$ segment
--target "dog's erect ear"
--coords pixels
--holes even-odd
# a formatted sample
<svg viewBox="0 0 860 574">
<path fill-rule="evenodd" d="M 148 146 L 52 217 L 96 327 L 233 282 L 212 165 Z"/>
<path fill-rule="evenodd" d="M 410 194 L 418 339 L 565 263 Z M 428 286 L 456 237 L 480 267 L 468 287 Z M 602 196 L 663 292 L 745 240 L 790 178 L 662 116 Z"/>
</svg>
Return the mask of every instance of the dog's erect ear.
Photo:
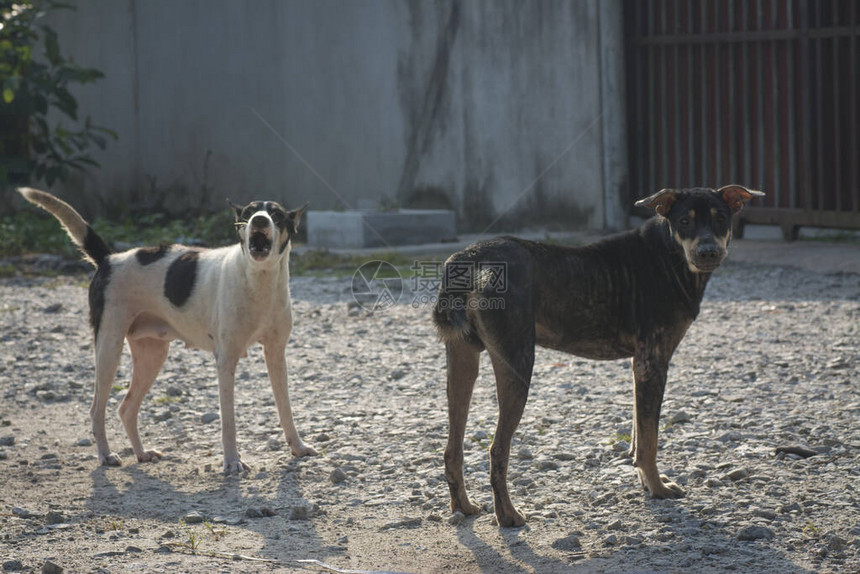
<svg viewBox="0 0 860 574">
<path fill-rule="evenodd" d="M 653 208 L 659 214 L 663 216 L 667 215 L 672 205 L 677 198 L 677 191 L 672 189 L 665 188 L 646 198 L 637 201 L 634 205 L 638 207 L 644 207 Z"/>
<path fill-rule="evenodd" d="M 235 219 L 237 222 L 240 221 L 241 213 L 243 209 L 243 206 L 238 205 L 234 203 L 227 197 L 226 200 L 233 210 L 235 215 Z"/>
<path fill-rule="evenodd" d="M 290 233 L 294 234 L 298 231 L 299 224 L 303 215 L 307 209 L 309 202 L 307 202 L 299 208 L 288 212 L 288 218 L 290 222 Z"/>
<path fill-rule="evenodd" d="M 741 211 L 745 203 L 754 197 L 762 197 L 765 195 L 762 191 L 748 189 L 739 185 L 732 184 L 724 186 L 717 190 L 716 193 L 719 194 L 728 206 L 733 215 Z"/>
</svg>

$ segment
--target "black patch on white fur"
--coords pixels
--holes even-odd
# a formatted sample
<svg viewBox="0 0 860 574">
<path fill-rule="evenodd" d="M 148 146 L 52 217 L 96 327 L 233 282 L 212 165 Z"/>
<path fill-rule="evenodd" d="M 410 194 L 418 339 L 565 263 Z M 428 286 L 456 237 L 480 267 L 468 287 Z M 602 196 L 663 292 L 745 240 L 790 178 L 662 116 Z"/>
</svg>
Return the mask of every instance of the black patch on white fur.
<svg viewBox="0 0 860 574">
<path fill-rule="evenodd" d="M 87 230 L 83 245 L 83 250 L 96 264 L 98 268 L 107 261 L 112 251 L 102 238 L 87 224 L 86 230 Z"/>
<path fill-rule="evenodd" d="M 89 287 L 90 324 L 93 329 L 95 338 L 97 341 L 101 322 L 105 307 L 106 291 L 110 281 L 112 270 L 109 260 L 106 256 L 99 265 Z"/>
<path fill-rule="evenodd" d="M 141 248 L 136 251 L 135 256 L 139 264 L 143 266 L 146 266 L 158 261 L 167 255 L 170 249 L 170 244 L 162 244 L 156 247 L 147 247 Z"/>
<path fill-rule="evenodd" d="M 180 307 L 187 302 L 193 291 L 196 281 L 199 252 L 195 251 L 187 251 L 181 255 L 170 264 L 165 277 L 164 290 L 165 297 L 175 306 Z"/>
</svg>

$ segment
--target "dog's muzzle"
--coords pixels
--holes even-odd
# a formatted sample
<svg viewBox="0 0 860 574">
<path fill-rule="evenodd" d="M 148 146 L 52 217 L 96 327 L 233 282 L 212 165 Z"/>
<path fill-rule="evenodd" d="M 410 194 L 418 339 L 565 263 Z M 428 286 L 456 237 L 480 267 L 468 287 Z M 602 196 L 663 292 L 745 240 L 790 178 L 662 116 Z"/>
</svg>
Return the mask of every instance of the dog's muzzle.
<svg viewBox="0 0 860 574">
<path fill-rule="evenodd" d="M 715 243 L 708 242 L 698 244 L 689 256 L 690 263 L 700 272 L 710 272 L 715 270 L 720 265 L 726 254 L 725 250 Z"/>
<path fill-rule="evenodd" d="M 269 255 L 271 251 L 273 243 L 271 238 L 272 230 L 272 224 L 271 219 L 264 215 L 256 214 L 250 220 L 249 225 L 248 246 L 251 257 L 255 260 L 260 261 L 266 259 Z"/>
</svg>

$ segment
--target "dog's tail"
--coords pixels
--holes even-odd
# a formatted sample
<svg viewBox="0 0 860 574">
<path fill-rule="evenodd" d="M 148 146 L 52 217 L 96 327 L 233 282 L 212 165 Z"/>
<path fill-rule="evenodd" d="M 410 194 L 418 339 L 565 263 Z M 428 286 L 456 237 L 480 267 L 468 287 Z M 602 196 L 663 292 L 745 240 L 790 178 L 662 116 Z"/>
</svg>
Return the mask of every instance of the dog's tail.
<svg viewBox="0 0 860 574">
<path fill-rule="evenodd" d="M 18 192 L 28 201 L 44 209 L 57 218 L 72 240 L 76 244 L 87 259 L 98 267 L 104 263 L 112 252 L 105 242 L 90 226 L 77 211 L 65 202 L 50 194 L 36 189 L 24 187 L 18 188 Z"/>
</svg>

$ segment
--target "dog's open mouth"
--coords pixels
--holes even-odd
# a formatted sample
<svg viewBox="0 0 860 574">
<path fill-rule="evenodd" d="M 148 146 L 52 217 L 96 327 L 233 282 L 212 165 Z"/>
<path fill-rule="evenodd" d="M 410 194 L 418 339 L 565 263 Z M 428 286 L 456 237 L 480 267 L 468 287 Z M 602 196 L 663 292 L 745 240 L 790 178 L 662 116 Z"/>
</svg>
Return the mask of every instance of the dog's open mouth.
<svg viewBox="0 0 860 574">
<path fill-rule="evenodd" d="M 251 257 L 255 260 L 262 260 L 268 257 L 272 247 L 272 242 L 265 233 L 258 231 L 252 233 L 249 239 L 249 249 Z"/>
</svg>

